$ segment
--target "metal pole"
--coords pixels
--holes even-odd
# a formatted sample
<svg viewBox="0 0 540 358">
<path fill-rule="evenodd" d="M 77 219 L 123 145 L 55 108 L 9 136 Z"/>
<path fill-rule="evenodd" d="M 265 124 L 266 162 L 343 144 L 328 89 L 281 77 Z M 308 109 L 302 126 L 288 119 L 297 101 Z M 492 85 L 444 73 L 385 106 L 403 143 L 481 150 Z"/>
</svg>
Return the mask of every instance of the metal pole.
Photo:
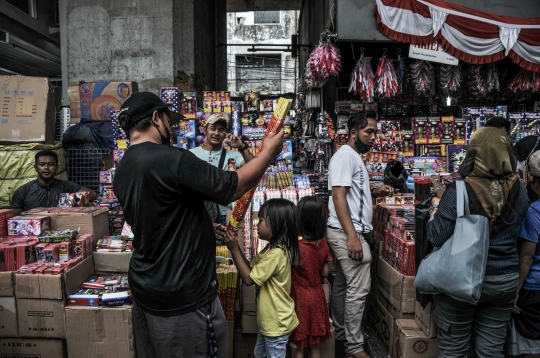
<svg viewBox="0 0 540 358">
<path fill-rule="evenodd" d="M 69 125 L 70 117 L 70 110 L 69 106 L 70 104 L 68 94 L 68 64 L 67 41 L 67 15 L 66 10 L 67 4 L 67 0 L 58 0 L 59 12 L 60 34 L 61 63 L 62 85 L 62 99 L 60 111 L 61 111 L 61 130 L 62 134 L 66 131 Z"/>
</svg>

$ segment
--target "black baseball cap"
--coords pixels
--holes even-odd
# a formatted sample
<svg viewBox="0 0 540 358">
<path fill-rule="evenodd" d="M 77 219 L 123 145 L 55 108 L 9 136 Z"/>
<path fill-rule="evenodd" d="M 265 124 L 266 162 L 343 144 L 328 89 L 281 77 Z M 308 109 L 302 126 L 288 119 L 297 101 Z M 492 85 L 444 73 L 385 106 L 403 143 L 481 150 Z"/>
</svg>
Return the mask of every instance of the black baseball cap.
<svg viewBox="0 0 540 358">
<path fill-rule="evenodd" d="M 132 95 L 122 104 L 119 115 L 127 114 L 131 123 L 134 124 L 152 115 L 155 110 L 167 112 L 169 116 L 171 126 L 176 124 L 185 117 L 178 113 L 170 111 L 166 104 L 155 94 L 148 92 L 140 92 Z"/>
</svg>

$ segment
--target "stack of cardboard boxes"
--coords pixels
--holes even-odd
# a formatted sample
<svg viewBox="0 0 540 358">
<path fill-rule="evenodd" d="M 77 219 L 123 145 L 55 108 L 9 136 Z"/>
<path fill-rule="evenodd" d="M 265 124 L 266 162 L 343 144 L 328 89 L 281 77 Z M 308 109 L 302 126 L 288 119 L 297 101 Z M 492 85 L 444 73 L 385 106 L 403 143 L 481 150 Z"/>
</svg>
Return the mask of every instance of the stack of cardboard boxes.
<svg viewBox="0 0 540 358">
<path fill-rule="evenodd" d="M 107 255 L 98 256 L 95 263 L 93 254 L 66 272 L 59 275 L 25 274 L 18 272 L 0 272 L 0 356 L 18 356 L 81 357 L 110 357 L 133 358 L 135 354 L 131 321 L 131 306 L 123 306 L 114 308 L 92 307 L 76 307 L 66 306 L 67 297 L 80 289 L 81 284 L 96 272 L 104 271 L 127 272 L 129 260 L 126 256 L 112 258 Z M 32 215 L 44 215 L 50 217 L 51 229 L 56 230 L 78 228 L 80 234 L 91 234 L 96 240 L 108 234 L 107 209 L 83 208 L 64 209 L 48 208 L 32 209 Z M 130 253 L 110 253 L 124 256 Z"/>
<path fill-rule="evenodd" d="M 416 290 L 414 286 L 414 276 L 407 276 L 397 271 L 381 257 L 377 257 L 377 263 L 376 282 L 368 296 L 366 313 L 368 322 L 374 322 L 378 338 L 389 353 L 390 357 L 399 358 L 434 358 L 438 356 L 439 352 L 436 334 L 436 327 L 431 316 L 432 312 L 432 303 L 428 304 L 424 309 L 416 299 Z M 382 241 L 378 249 L 382 251 Z"/>
</svg>

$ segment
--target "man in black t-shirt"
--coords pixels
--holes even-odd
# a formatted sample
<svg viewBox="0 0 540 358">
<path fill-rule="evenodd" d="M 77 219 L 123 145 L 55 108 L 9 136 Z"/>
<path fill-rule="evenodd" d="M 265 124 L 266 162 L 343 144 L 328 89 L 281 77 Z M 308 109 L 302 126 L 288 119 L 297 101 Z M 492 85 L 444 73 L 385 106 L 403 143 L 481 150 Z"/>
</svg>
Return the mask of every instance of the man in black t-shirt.
<svg viewBox="0 0 540 358">
<path fill-rule="evenodd" d="M 263 152 L 236 172 L 223 171 L 199 159 L 188 151 L 170 146 L 170 126 L 178 121 L 180 116 L 169 111 L 156 95 L 146 92 L 134 94 L 123 104 L 118 118 L 121 126 L 129 135 L 131 145 L 116 170 L 114 182 L 114 191 L 123 207 L 126 220 L 132 227 L 134 252 L 130 264 L 129 281 L 133 296 L 133 320 L 137 353 L 139 357 L 227 357 L 227 325 L 217 294 L 215 255 L 215 232 L 202 200 L 212 201 L 224 205 L 236 200 L 259 181 L 270 162 L 281 150 L 283 133 L 268 137 Z"/>
<path fill-rule="evenodd" d="M 56 207 L 58 204 L 60 193 L 89 192 L 89 201 L 97 199 L 97 194 L 92 190 L 70 181 L 67 181 L 54 178 L 57 172 L 58 166 L 58 156 L 54 151 L 46 150 L 42 150 L 35 155 L 35 169 L 38 174 L 37 179 L 23 185 L 16 190 L 11 198 L 11 203 L 10 207 L 14 210 L 14 214 L 18 216 L 21 212 L 40 207 Z"/>
</svg>

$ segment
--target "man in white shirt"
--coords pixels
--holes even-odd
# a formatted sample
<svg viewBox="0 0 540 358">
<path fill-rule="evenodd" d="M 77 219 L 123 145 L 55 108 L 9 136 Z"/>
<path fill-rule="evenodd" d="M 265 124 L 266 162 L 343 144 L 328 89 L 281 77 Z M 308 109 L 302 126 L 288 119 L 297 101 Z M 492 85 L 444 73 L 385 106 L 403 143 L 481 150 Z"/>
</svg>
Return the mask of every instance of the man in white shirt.
<svg viewBox="0 0 540 358">
<path fill-rule="evenodd" d="M 363 345 L 364 341 L 361 326 L 366 297 L 371 286 L 370 265 L 372 260 L 368 244 L 363 236 L 368 234 L 373 230 L 371 225 L 373 210 L 372 197 L 389 196 L 394 190 L 387 184 L 370 191 L 368 172 L 360 155 L 368 152 L 375 142 L 377 130 L 376 113 L 368 112 L 365 117 L 357 115 L 351 116 L 348 122 L 349 137 L 347 143 L 336 152 L 330 161 L 328 186 L 331 193 L 329 200 L 329 214 L 327 236 L 327 241 L 335 259 L 336 275 L 332 290 L 332 315 L 337 340 L 345 340 L 345 350 L 348 358 L 363 358 L 370 357 L 364 352 Z"/>
</svg>

